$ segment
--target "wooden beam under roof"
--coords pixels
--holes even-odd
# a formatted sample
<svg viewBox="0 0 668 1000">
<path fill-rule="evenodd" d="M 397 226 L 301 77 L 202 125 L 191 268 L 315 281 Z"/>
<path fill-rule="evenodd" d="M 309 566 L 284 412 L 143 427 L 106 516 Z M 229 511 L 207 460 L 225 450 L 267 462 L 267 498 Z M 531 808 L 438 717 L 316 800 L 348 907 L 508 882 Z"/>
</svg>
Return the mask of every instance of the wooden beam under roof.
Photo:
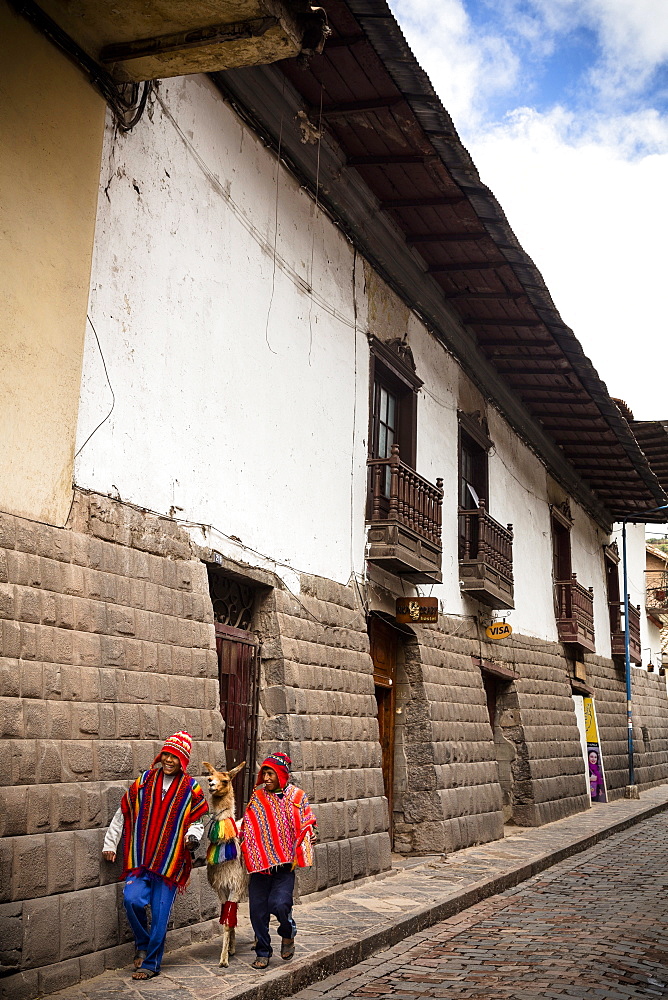
<svg viewBox="0 0 668 1000">
<path fill-rule="evenodd" d="M 488 326 L 515 327 L 523 327 L 532 328 L 545 326 L 545 324 L 541 319 L 503 318 L 492 318 L 468 316 L 464 316 L 460 318 L 462 322 L 472 326 L 477 326 L 481 325 Z"/>
<path fill-rule="evenodd" d="M 323 104 L 322 108 L 316 105 L 310 105 L 310 115 L 321 115 L 325 117 L 343 116 L 393 107 L 404 102 L 404 97 L 399 95 L 375 97 L 364 100 Z"/>
<path fill-rule="evenodd" d="M 443 207 L 455 204 L 459 204 L 467 200 L 463 194 L 455 194 L 451 195 L 443 195 L 427 197 L 413 197 L 384 200 L 380 202 L 381 209 L 386 210 L 412 208 L 417 209 L 431 207 Z"/>
<path fill-rule="evenodd" d="M 423 234 L 418 234 L 410 233 L 406 235 L 406 242 L 410 245 L 433 243 L 479 241 L 486 239 L 493 239 L 488 232 L 479 232 L 462 231 L 458 232 L 439 232 Z"/>
<path fill-rule="evenodd" d="M 468 271 L 474 271 L 495 269 L 511 265 L 507 260 L 493 262 L 487 261 L 480 261 L 462 262 L 443 264 L 434 264 L 428 265 L 427 271 L 431 274 L 444 273 L 454 273 Z"/>
<path fill-rule="evenodd" d="M 520 368 L 517 365 L 517 358 L 508 358 L 504 356 L 495 356 L 494 359 L 495 366 L 499 367 L 503 366 L 504 374 L 510 377 L 515 375 L 518 377 L 531 376 L 544 376 L 552 374 L 556 371 L 561 375 L 571 370 L 566 360 L 558 359 L 558 363 L 553 367 L 552 371 L 537 365 L 527 365 Z M 526 355 L 519 360 L 526 361 Z"/>
<path fill-rule="evenodd" d="M 407 154 L 400 154 L 362 155 L 349 156 L 346 161 L 346 165 L 354 167 L 363 166 L 380 166 L 410 164 L 418 164 L 439 159 L 436 154 Z"/>
<path fill-rule="evenodd" d="M 361 34 L 332 36 L 326 41 L 326 52 L 334 48 L 349 48 L 362 42 L 369 42 L 365 35 L 360 33 Z"/>
<path fill-rule="evenodd" d="M 541 339 L 517 338 L 513 339 L 494 337 L 484 339 L 478 336 L 479 343 L 484 348 L 499 349 L 506 348 L 514 350 L 521 347 L 529 350 L 536 349 L 545 349 L 550 348 L 558 351 L 558 348 L 552 339 Z M 517 359 L 535 360 L 532 354 L 518 354 Z M 502 356 L 493 355 L 494 361 L 498 357 L 514 357 L 506 355 Z M 562 359 L 564 356 L 560 351 L 557 358 Z M 545 361 L 554 360 L 558 359 L 549 357 Z"/>
<path fill-rule="evenodd" d="M 572 431 L 582 423 L 587 422 L 600 421 L 604 421 L 604 417 L 599 413 L 593 414 L 581 412 L 579 413 L 564 413 L 563 408 L 566 404 L 562 404 L 562 410 L 557 413 L 547 412 L 544 410 L 537 414 L 542 424 L 548 428 L 557 441 L 557 443 L 561 443 L 561 439 L 559 435 L 560 430 L 564 432 Z M 591 433 L 590 429 L 581 428 L 583 433 Z M 543 401 L 543 406 L 550 405 L 548 402 Z"/>
<path fill-rule="evenodd" d="M 474 291 L 462 291 L 464 290 L 451 293 L 446 292 L 444 297 L 448 300 L 482 300 L 515 301 L 524 299 L 528 301 L 528 296 L 523 292 L 491 291 L 478 292 Z"/>
</svg>

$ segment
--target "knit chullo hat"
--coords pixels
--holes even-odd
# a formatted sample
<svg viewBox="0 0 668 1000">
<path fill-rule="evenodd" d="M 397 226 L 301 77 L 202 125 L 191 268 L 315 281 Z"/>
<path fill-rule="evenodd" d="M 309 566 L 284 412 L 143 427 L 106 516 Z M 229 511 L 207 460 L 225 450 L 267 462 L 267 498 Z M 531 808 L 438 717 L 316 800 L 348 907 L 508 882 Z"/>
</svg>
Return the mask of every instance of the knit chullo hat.
<svg viewBox="0 0 668 1000">
<path fill-rule="evenodd" d="M 292 762 L 290 758 L 284 753 L 280 752 L 276 752 L 271 754 L 261 763 L 258 774 L 258 784 L 260 784 L 262 779 L 262 772 L 265 767 L 273 769 L 277 775 L 280 788 L 283 790 L 290 780 L 290 766 Z"/>
<path fill-rule="evenodd" d="M 184 772 L 186 771 L 189 763 L 191 753 L 192 741 L 190 734 L 184 731 L 179 731 L 168 738 L 154 761 L 154 765 L 158 763 L 162 753 L 168 753 L 173 755 L 178 758 Z"/>
</svg>

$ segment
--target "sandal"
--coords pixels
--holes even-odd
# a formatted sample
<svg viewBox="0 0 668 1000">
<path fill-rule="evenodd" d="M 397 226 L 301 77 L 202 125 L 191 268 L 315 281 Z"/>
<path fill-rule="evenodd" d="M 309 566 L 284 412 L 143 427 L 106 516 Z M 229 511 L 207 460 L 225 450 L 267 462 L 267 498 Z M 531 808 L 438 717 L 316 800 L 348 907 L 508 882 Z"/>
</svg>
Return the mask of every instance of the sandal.
<svg viewBox="0 0 668 1000">
<path fill-rule="evenodd" d="M 158 971 L 145 968 L 138 968 L 132 975 L 132 980 L 139 981 L 146 981 L 156 977 L 160 974 Z"/>
<path fill-rule="evenodd" d="M 255 960 L 251 965 L 251 968 L 258 970 L 262 970 L 266 969 L 269 963 L 269 956 L 257 956 Z"/>
<path fill-rule="evenodd" d="M 284 961 L 288 961 L 293 958 L 295 951 L 295 943 L 294 938 L 287 938 L 289 939 L 282 938 L 281 949 L 281 957 Z"/>
<path fill-rule="evenodd" d="M 133 966 L 135 970 L 139 969 L 143 962 L 146 957 L 146 951 L 140 950 L 136 950 L 134 954 L 133 962 Z"/>
</svg>

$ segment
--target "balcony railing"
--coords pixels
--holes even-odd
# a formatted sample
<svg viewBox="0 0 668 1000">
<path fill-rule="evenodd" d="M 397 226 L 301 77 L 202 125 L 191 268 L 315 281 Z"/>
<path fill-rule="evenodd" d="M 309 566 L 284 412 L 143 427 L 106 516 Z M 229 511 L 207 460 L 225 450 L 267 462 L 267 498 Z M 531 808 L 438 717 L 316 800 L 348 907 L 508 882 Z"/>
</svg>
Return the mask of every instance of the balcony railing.
<svg viewBox="0 0 668 1000">
<path fill-rule="evenodd" d="M 648 570 L 646 573 L 646 608 L 648 612 L 654 612 L 663 615 L 668 614 L 668 572 L 664 572 L 660 570 Z"/>
<path fill-rule="evenodd" d="M 595 640 L 593 606 L 593 588 L 585 588 L 578 583 L 574 573 L 571 580 L 555 582 L 558 636 L 560 642 L 575 644 L 590 652 L 595 652 Z"/>
<path fill-rule="evenodd" d="M 470 595 L 496 609 L 512 609 L 514 605 L 513 566 L 512 552 L 513 530 L 510 524 L 505 528 L 486 511 L 485 504 L 482 500 L 478 508 L 469 510 L 459 509 L 459 568 L 461 589 Z"/>
<path fill-rule="evenodd" d="M 623 624 L 623 616 L 624 606 L 623 602 L 609 602 L 609 609 L 611 633 L 611 647 L 612 657 L 625 659 L 625 634 Z M 642 661 L 641 652 L 640 629 L 640 606 L 635 607 L 629 604 L 629 645 L 631 662 L 639 665 Z"/>
<path fill-rule="evenodd" d="M 441 582 L 441 518 L 443 491 L 441 478 L 434 486 L 400 460 L 398 445 L 393 445 L 391 456 L 386 459 L 369 459 L 368 540 L 367 561 L 417 582 Z"/>
</svg>

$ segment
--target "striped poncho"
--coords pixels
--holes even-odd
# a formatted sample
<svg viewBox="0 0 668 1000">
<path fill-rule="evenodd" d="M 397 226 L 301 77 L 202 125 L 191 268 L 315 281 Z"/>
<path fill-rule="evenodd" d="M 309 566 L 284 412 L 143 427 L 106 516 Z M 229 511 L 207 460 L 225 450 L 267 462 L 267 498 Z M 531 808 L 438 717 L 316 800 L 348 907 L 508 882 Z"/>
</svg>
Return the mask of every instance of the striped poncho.
<svg viewBox="0 0 668 1000">
<path fill-rule="evenodd" d="M 312 833 L 316 825 L 316 820 L 305 792 L 293 784 L 286 784 L 282 795 L 267 791 L 260 786 L 255 789 L 243 817 L 243 831 L 242 852 L 247 870 L 251 873 L 265 871 L 274 866 L 289 863 L 308 868 L 313 862 Z"/>
<path fill-rule="evenodd" d="M 190 825 L 203 817 L 209 809 L 202 788 L 193 778 L 183 772 L 175 776 L 163 799 L 162 792 L 162 768 L 154 768 L 143 773 L 131 786 L 122 799 L 121 806 L 124 818 L 124 834 L 122 879 L 131 874 L 147 874 L 162 878 L 166 882 L 182 891 L 187 885 L 192 865 L 191 857 L 185 846 L 185 836 Z"/>
</svg>

